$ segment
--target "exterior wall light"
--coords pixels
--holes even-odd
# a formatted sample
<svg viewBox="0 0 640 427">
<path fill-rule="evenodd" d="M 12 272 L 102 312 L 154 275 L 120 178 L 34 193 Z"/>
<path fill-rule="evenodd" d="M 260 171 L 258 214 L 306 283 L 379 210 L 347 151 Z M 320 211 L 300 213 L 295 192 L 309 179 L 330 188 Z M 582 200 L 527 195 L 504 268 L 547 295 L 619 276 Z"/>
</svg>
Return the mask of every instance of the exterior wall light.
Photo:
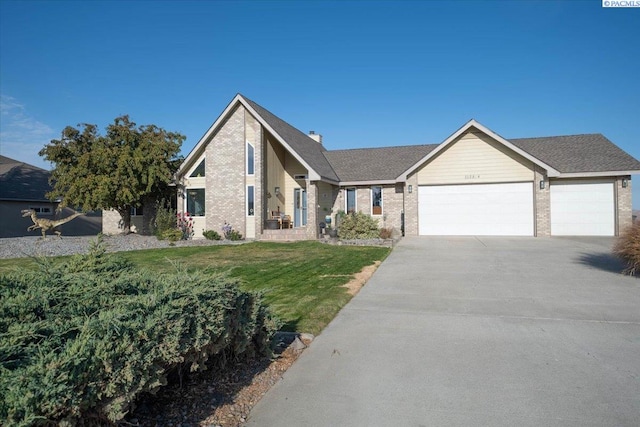
<svg viewBox="0 0 640 427">
<path fill-rule="evenodd" d="M 628 186 L 628 181 L 625 177 L 623 180 L 622 178 L 622 186 L 623 188 L 627 188 Z"/>
<path fill-rule="evenodd" d="M 277 197 L 280 193 L 280 187 L 275 187 L 274 192 Z"/>
<path fill-rule="evenodd" d="M 546 186 L 546 184 L 544 180 L 541 180 L 539 183 L 539 188 L 542 190 L 544 190 Z"/>
<path fill-rule="evenodd" d="M 410 183 L 408 186 L 408 193 L 412 193 L 413 189 L 413 187 Z"/>
</svg>

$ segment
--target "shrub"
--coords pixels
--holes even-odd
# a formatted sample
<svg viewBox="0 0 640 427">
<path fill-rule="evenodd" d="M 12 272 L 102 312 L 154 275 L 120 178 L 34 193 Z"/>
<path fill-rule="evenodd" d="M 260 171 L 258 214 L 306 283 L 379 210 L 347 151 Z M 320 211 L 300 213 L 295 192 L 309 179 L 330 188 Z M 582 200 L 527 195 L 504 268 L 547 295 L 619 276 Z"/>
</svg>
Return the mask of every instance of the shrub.
<svg viewBox="0 0 640 427">
<path fill-rule="evenodd" d="M 154 233 L 160 240 L 163 233 L 168 230 L 174 230 L 177 226 L 177 220 L 176 211 L 168 207 L 167 206 L 164 200 L 157 203 L 156 211 L 156 215 L 153 221 Z"/>
<path fill-rule="evenodd" d="M 634 223 L 631 227 L 627 228 L 620 236 L 617 240 L 613 250 L 616 255 L 623 259 L 626 263 L 627 267 L 624 271 L 625 274 L 636 275 L 640 273 L 640 223 Z"/>
<path fill-rule="evenodd" d="M 224 226 L 222 228 L 223 233 L 225 237 L 225 239 L 233 241 L 242 240 L 243 237 L 242 234 L 237 231 L 233 229 L 231 225 L 225 222 Z"/>
<path fill-rule="evenodd" d="M 382 239 L 388 239 L 392 238 L 393 234 L 393 228 L 391 227 L 383 227 L 385 228 L 381 228 L 379 232 L 379 237 Z"/>
<path fill-rule="evenodd" d="M 39 271 L 20 271 L 0 276 L 0 418 L 4 424 L 21 426 L 51 424 L 72 425 L 93 420 L 115 422 L 122 419 L 140 393 L 153 392 L 166 383 L 168 375 L 173 372 L 188 372 L 218 365 L 231 358 L 248 357 L 256 353 L 269 355 L 269 340 L 279 325 L 264 305 L 259 294 L 240 292 L 237 280 L 219 275 L 181 271 L 166 275 L 137 269 L 116 255 L 106 253 L 97 243 L 88 255 L 76 256 L 56 264 L 42 258 Z"/>
<path fill-rule="evenodd" d="M 174 229 L 165 230 L 158 238 L 162 240 L 169 240 L 170 242 L 174 242 L 182 239 L 184 235 L 184 231 L 178 228 L 172 228 Z"/>
<path fill-rule="evenodd" d="M 207 230 L 202 233 L 205 238 L 209 240 L 220 240 L 221 238 L 220 234 L 214 230 Z"/>
<path fill-rule="evenodd" d="M 340 225 L 338 231 L 338 237 L 342 239 L 371 239 L 379 237 L 378 223 L 372 217 L 361 212 L 351 213 L 341 216 Z"/>
</svg>

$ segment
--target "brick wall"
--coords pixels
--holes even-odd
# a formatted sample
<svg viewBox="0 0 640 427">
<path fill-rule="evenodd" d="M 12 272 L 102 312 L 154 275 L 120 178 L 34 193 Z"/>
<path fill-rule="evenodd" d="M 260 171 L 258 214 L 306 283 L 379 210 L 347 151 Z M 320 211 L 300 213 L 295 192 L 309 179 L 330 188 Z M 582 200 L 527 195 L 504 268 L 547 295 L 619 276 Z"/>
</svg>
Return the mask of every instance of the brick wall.
<svg viewBox="0 0 640 427">
<path fill-rule="evenodd" d="M 405 236 L 417 236 L 419 233 L 418 220 L 419 222 L 418 213 L 418 191 L 419 193 L 417 174 L 415 173 L 409 176 L 405 185 L 405 199 L 404 203 L 405 221 Z M 408 186 L 412 185 L 412 193 L 408 193 Z"/>
<path fill-rule="evenodd" d="M 318 189 L 316 182 L 312 182 L 307 180 L 307 219 L 306 234 L 309 239 L 318 239 L 319 226 L 320 221 L 318 213 Z"/>
<path fill-rule="evenodd" d="M 242 234 L 248 237 L 254 237 L 259 236 L 262 232 L 264 223 L 266 208 L 265 202 L 263 202 L 263 181 L 266 179 L 264 171 L 264 162 L 263 164 L 264 155 L 262 127 L 258 121 L 249 112 L 245 112 L 244 118 L 245 122 L 245 141 L 250 142 L 254 147 L 254 177 L 247 176 L 245 185 L 254 185 L 254 208 L 255 212 L 253 217 L 246 217 L 246 221 L 253 221 L 253 224 L 247 224 L 246 232 Z M 250 230 L 253 232 L 253 236 L 248 235 Z M 245 192 L 243 191 L 242 195 L 244 196 Z"/>
<path fill-rule="evenodd" d="M 632 225 L 632 183 L 630 175 L 616 178 L 617 208 L 618 221 L 617 235 L 619 235 Z M 627 187 L 623 189 L 623 179 L 627 179 Z"/>
<path fill-rule="evenodd" d="M 380 225 L 383 227 L 392 227 L 394 236 L 398 236 L 401 235 L 401 219 L 404 206 L 404 199 L 403 184 L 397 184 L 395 185 L 391 185 L 383 186 L 383 217 Z"/>
<path fill-rule="evenodd" d="M 535 217 L 535 235 L 539 237 L 547 237 L 551 235 L 550 214 L 550 184 L 546 175 L 540 168 L 536 167 L 534 173 L 534 179 Z M 540 181 L 545 181 L 545 189 L 540 189 Z"/>
<path fill-rule="evenodd" d="M 245 114 L 245 107 L 239 106 L 222 125 L 209 143 L 206 148 L 205 180 L 206 184 L 205 196 L 206 216 L 206 228 L 212 230 L 220 230 L 226 221 L 244 235 L 245 225 L 245 142 L 244 138 Z"/>
</svg>

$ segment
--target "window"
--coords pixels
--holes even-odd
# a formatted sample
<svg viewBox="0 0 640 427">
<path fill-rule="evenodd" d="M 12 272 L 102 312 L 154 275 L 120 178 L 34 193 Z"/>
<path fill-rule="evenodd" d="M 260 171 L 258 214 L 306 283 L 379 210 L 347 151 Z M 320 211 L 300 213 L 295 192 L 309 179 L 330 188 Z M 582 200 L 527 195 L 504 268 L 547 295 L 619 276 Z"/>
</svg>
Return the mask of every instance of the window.
<svg viewBox="0 0 640 427">
<path fill-rule="evenodd" d="M 141 206 L 139 207 L 131 207 L 131 208 L 130 212 L 131 216 L 143 216 L 143 207 Z"/>
<path fill-rule="evenodd" d="M 346 191 L 346 213 L 355 213 L 357 208 L 356 203 L 356 188 L 347 188 Z"/>
<path fill-rule="evenodd" d="M 37 213 L 35 214 L 48 215 L 52 215 L 52 211 L 51 207 L 46 207 L 40 206 L 36 207 L 30 206 L 29 208 L 30 210 L 34 210 Z"/>
<path fill-rule="evenodd" d="M 247 165 L 246 167 L 247 175 L 254 175 L 254 146 L 249 143 L 247 143 Z"/>
<path fill-rule="evenodd" d="M 186 204 L 187 212 L 192 216 L 205 216 L 205 189 L 191 189 L 186 189 Z"/>
<path fill-rule="evenodd" d="M 247 216 L 254 216 L 254 206 L 255 202 L 254 191 L 254 187 L 253 185 L 249 185 L 248 187 L 247 185 Z"/>
<path fill-rule="evenodd" d="M 203 159 L 190 175 L 190 177 L 204 177 L 205 175 L 205 159 Z"/>
<path fill-rule="evenodd" d="M 372 186 L 371 189 L 372 211 L 372 215 L 382 215 L 382 187 L 378 186 Z"/>
</svg>

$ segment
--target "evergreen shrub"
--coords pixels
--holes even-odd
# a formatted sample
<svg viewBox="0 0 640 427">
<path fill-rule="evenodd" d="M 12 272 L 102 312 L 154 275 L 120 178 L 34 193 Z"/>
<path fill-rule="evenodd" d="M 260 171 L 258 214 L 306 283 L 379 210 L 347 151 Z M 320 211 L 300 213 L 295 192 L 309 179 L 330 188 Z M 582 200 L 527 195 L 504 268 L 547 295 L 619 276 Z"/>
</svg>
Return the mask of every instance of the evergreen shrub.
<svg viewBox="0 0 640 427">
<path fill-rule="evenodd" d="M 355 213 L 349 213 L 342 216 L 339 223 L 338 236 L 341 239 L 371 239 L 378 238 L 380 234 L 378 227 L 378 222 L 370 216 L 361 212 L 357 212 Z"/>
<path fill-rule="evenodd" d="M 75 425 L 89 421 L 116 423 L 132 409 L 140 393 L 153 392 L 166 383 L 169 374 L 220 366 L 227 359 L 270 354 L 270 339 L 280 325 L 262 303 L 260 294 L 239 291 L 237 279 L 211 273 L 178 271 L 168 274 L 140 270 L 116 255 L 105 253 L 102 243 L 95 243 L 88 255 L 79 255 L 58 263 L 41 258 L 38 271 L 18 271 L 0 276 L 0 422 L 8 426 L 49 425 Z"/>
</svg>

